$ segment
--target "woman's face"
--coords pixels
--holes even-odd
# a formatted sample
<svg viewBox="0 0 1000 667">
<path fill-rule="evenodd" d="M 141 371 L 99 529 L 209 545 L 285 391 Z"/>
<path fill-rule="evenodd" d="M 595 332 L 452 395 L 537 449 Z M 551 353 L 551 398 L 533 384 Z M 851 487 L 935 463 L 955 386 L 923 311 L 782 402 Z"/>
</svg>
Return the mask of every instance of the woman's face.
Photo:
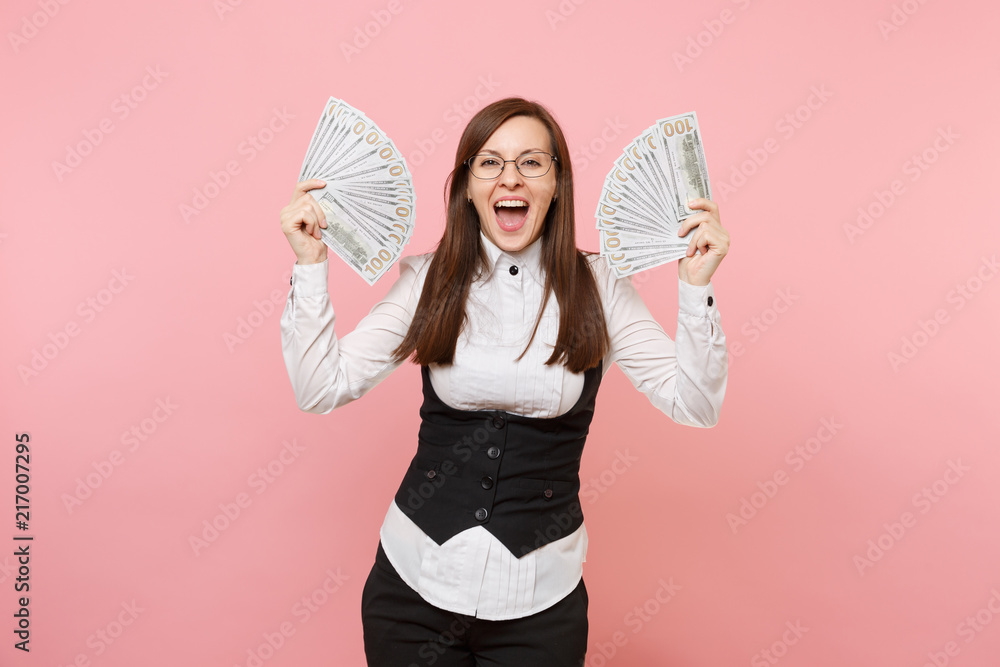
<svg viewBox="0 0 1000 667">
<path fill-rule="evenodd" d="M 542 232 L 545 218 L 556 188 L 558 163 L 554 164 L 544 176 L 528 179 L 519 173 L 514 163 L 506 163 L 501 176 L 492 180 L 481 180 L 469 173 L 467 194 L 478 212 L 482 231 L 496 246 L 505 251 L 519 251 L 538 239 Z M 501 160 L 514 160 L 525 153 L 536 152 L 553 153 L 548 131 L 540 120 L 526 116 L 514 116 L 500 125 L 476 154 L 494 154 Z"/>
</svg>

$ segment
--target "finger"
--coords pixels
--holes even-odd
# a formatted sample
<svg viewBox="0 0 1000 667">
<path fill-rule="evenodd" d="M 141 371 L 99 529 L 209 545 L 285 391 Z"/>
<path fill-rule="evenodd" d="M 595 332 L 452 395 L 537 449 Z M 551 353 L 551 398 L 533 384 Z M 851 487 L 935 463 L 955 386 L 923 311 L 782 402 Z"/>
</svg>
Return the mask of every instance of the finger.
<svg viewBox="0 0 1000 667">
<path fill-rule="evenodd" d="M 307 234 L 317 239 L 321 238 L 320 223 L 322 219 L 325 223 L 325 218 L 320 216 L 313 210 L 307 210 L 304 215 L 304 219 L 308 219 L 308 227 L 306 231 Z"/>
<path fill-rule="evenodd" d="M 718 215 L 718 206 L 714 201 L 702 197 L 689 200 L 687 204 L 689 208 L 707 211 L 714 215 Z"/>
<path fill-rule="evenodd" d="M 727 254 L 728 250 L 728 235 L 716 233 L 714 230 L 705 229 L 699 235 L 699 247 L 702 253 L 707 255 L 709 252 L 721 258 Z"/>
<path fill-rule="evenodd" d="M 314 203 L 302 202 L 301 204 L 295 205 L 290 205 L 288 214 L 288 220 L 290 231 L 300 230 L 309 235 L 313 235 L 313 228 L 317 225 L 319 218 L 317 212 L 318 206 Z"/>
<path fill-rule="evenodd" d="M 293 190 L 292 202 L 307 192 L 314 189 L 321 188 L 326 186 L 326 182 L 321 179 L 317 179 L 310 179 L 297 183 Z"/>
<path fill-rule="evenodd" d="M 296 207 L 290 205 L 282 209 L 280 216 L 281 228 L 286 235 L 290 235 L 295 233 L 304 227 L 304 220 L 303 211 Z"/>
<path fill-rule="evenodd" d="M 686 252 L 686 257 L 692 257 L 701 243 L 701 238 L 703 235 L 700 230 L 696 230 L 692 236 L 689 242 Z"/>
<path fill-rule="evenodd" d="M 305 234 L 312 237 L 312 223 L 307 215 L 303 215 L 301 219 L 300 226 L 300 230 Z"/>
<path fill-rule="evenodd" d="M 323 179 L 313 178 L 298 183 L 295 188 L 296 191 L 304 193 L 316 188 L 325 187 L 326 183 Z"/>
<path fill-rule="evenodd" d="M 712 201 L 702 198 L 691 200 L 689 207 L 700 212 L 692 215 L 700 216 L 718 223 L 721 227 L 721 221 L 719 214 L 718 206 Z"/>
<path fill-rule="evenodd" d="M 314 232 L 313 237 L 320 241 L 322 237 L 321 226 L 326 227 L 325 216 L 321 216 L 317 218 L 317 219 L 313 228 Z"/>
<path fill-rule="evenodd" d="M 318 202 L 310 197 L 311 201 L 310 203 L 313 211 L 317 218 L 319 226 L 325 229 L 328 226 L 325 212 Z"/>
<path fill-rule="evenodd" d="M 325 212 L 317 205 L 315 208 L 314 212 L 315 219 L 313 227 L 314 232 L 313 235 L 316 239 L 320 240 L 322 237 L 321 228 L 326 228 L 327 226 Z"/>
<path fill-rule="evenodd" d="M 684 238 L 691 229 L 698 227 L 701 223 L 710 221 L 710 216 L 706 213 L 696 213 L 698 214 L 693 214 L 682 221 L 677 235 Z"/>
</svg>

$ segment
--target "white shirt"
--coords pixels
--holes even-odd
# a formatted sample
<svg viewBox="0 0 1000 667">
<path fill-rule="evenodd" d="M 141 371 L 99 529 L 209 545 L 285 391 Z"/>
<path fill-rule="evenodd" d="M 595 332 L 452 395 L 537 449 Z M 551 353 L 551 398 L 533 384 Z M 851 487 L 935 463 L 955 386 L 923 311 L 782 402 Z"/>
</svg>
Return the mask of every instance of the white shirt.
<svg viewBox="0 0 1000 667">
<path fill-rule="evenodd" d="M 573 374 L 560 365 L 545 366 L 558 334 L 559 306 L 551 295 L 532 345 L 518 361 L 531 334 L 542 299 L 544 279 L 540 264 L 541 239 L 519 252 L 504 252 L 480 233 L 490 266 L 470 288 L 467 323 L 458 339 L 453 365 L 430 365 L 430 381 L 441 401 L 460 410 L 502 410 L 523 416 L 549 418 L 566 413 L 577 401 L 583 388 L 583 374 Z M 429 602 L 445 610 L 491 620 L 518 618 L 542 611 L 568 595 L 579 583 L 588 545 L 585 526 L 518 559 L 482 526 L 471 527 L 438 546 L 392 502 L 379 535 L 387 556 L 404 581 Z M 726 388 L 727 362 L 725 342 L 712 286 L 694 286 L 679 280 L 679 310 L 675 341 L 654 320 L 629 279 L 617 279 L 602 256 L 589 258 L 604 309 L 611 345 L 602 367 L 605 374 L 614 362 L 653 405 L 680 424 L 705 427 L 716 424 Z M 328 262 L 293 266 L 292 285 L 281 320 L 283 354 L 298 405 L 304 411 L 324 414 L 364 395 L 397 368 L 390 355 L 404 337 L 421 294 L 431 253 L 400 260 L 400 277 L 354 331 L 338 339 L 334 332 L 335 316 L 328 295 Z"/>
</svg>

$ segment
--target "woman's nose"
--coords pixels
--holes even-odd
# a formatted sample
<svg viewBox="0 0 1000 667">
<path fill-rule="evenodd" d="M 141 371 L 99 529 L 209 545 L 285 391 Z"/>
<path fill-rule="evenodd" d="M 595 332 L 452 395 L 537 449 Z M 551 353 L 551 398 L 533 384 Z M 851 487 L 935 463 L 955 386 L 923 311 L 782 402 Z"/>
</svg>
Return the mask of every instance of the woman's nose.
<svg viewBox="0 0 1000 667">
<path fill-rule="evenodd" d="M 523 182 L 520 172 L 517 170 L 515 161 L 509 161 L 504 164 L 503 170 L 499 177 L 500 182 L 509 187 L 513 187 Z"/>
</svg>

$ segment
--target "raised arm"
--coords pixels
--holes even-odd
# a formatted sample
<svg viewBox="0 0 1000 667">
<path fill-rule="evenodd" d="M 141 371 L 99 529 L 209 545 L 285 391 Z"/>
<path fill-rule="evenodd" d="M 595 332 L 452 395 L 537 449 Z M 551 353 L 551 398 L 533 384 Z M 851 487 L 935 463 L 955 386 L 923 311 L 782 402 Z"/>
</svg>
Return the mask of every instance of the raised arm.
<svg viewBox="0 0 1000 667">
<path fill-rule="evenodd" d="M 280 322 L 283 356 L 298 406 L 305 411 L 323 414 L 360 397 L 388 376 L 400 364 L 392 361 L 392 353 L 407 332 L 419 293 L 418 276 L 428 257 L 405 258 L 400 261 L 400 277 L 386 295 L 352 331 L 338 340 L 334 330 L 335 316 L 328 292 L 328 263 L 326 245 L 321 241 L 320 228 L 326 226 L 325 215 L 308 191 L 324 185 L 323 180 L 314 179 L 297 184 L 291 203 L 280 211 L 282 229 L 297 258 L 292 277 L 292 284 Z"/>
<path fill-rule="evenodd" d="M 309 190 L 325 187 L 325 181 L 318 179 L 311 179 L 298 183 L 293 190 L 291 202 L 280 211 L 280 218 L 282 231 L 296 256 L 298 265 L 321 263 L 327 259 L 327 248 L 321 239 L 321 228 L 327 228 L 325 213 L 313 197 L 308 194 Z"/>
<path fill-rule="evenodd" d="M 400 276 L 383 299 L 362 319 L 353 331 L 338 339 L 334 331 L 335 316 L 328 292 L 328 262 L 293 266 L 292 286 L 281 319 L 282 350 L 286 366 L 298 405 L 303 411 L 324 414 L 362 396 L 383 380 L 401 364 L 392 361 L 392 352 L 406 335 L 419 294 L 421 273 L 428 256 L 402 258 L 400 262 Z"/>
<path fill-rule="evenodd" d="M 727 356 L 724 336 L 712 285 L 694 286 L 679 280 L 679 305 L 675 340 L 671 339 L 654 319 L 629 278 L 617 278 L 608 270 L 608 294 L 605 304 L 611 347 L 604 368 L 609 368 L 612 362 L 616 363 L 636 388 L 648 397 L 653 405 L 680 424 L 702 427 L 714 426 L 718 421 L 727 382 Z"/>
<path fill-rule="evenodd" d="M 605 368 L 615 361 L 637 389 L 644 393 L 655 406 L 678 423 L 709 428 L 718 422 L 727 380 L 728 362 L 725 340 L 711 278 L 729 249 L 729 235 L 721 225 L 717 204 L 707 199 L 696 199 L 689 203 L 692 208 L 701 210 L 683 222 L 678 235 L 689 239 L 688 255 L 678 263 L 678 315 L 675 339 L 671 340 L 652 316 L 629 279 L 617 279 L 609 269 L 597 272 L 598 277 L 604 275 L 605 307 L 611 345 Z"/>
</svg>

